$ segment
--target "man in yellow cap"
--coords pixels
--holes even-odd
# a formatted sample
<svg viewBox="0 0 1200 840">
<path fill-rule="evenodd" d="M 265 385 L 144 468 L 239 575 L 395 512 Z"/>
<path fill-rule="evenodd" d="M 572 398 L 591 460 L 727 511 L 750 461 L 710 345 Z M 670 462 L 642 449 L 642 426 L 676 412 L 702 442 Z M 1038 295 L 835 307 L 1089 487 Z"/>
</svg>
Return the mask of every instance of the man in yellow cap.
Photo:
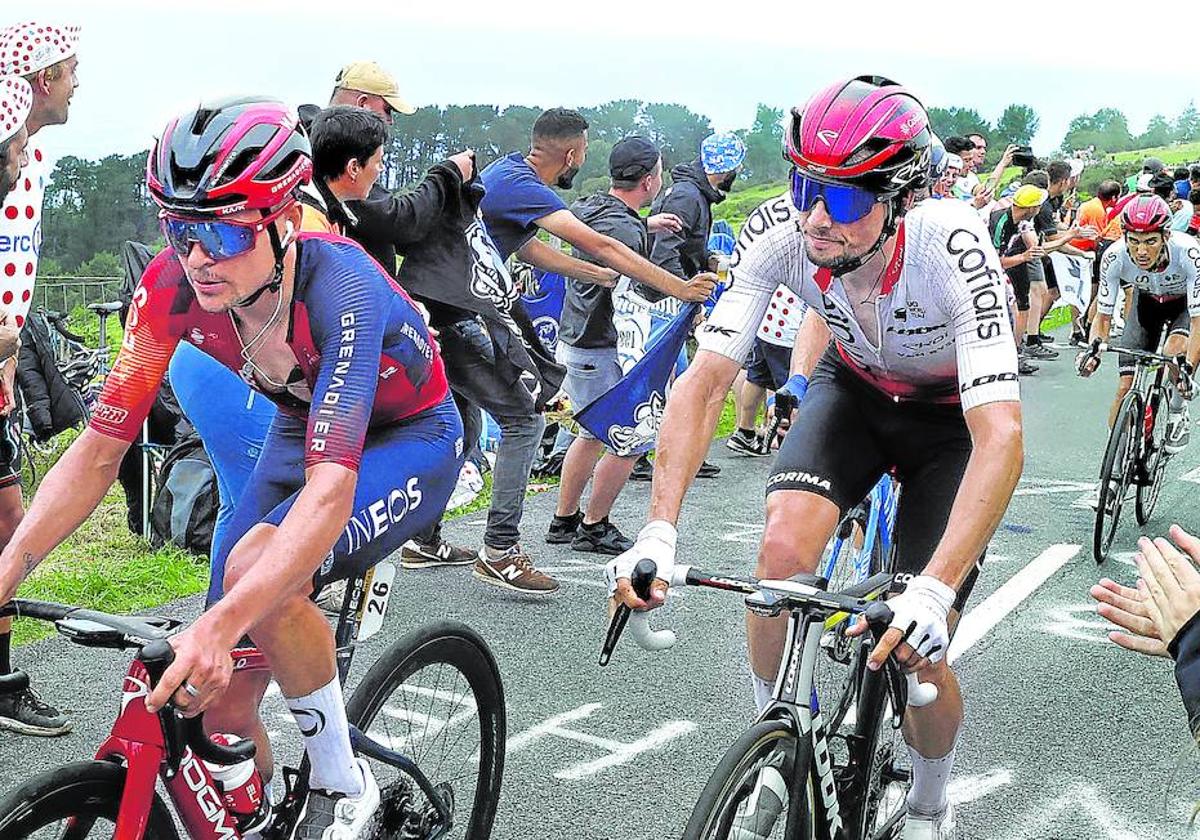
<svg viewBox="0 0 1200 840">
<path fill-rule="evenodd" d="M 1030 309 L 1030 284 L 1029 263 L 1039 261 L 1044 254 L 1033 226 L 1033 219 L 1048 197 L 1048 190 L 1029 184 L 1020 187 L 1014 195 L 1011 207 L 998 209 L 991 214 L 988 227 L 1004 268 L 1012 285 L 1017 307 L 1015 336 L 1024 336 Z M 1025 376 L 1033 373 L 1039 368 L 1024 357 L 1023 347 L 1019 346 L 1018 372 Z"/>
<path fill-rule="evenodd" d="M 401 96 L 396 80 L 377 63 L 369 61 L 357 61 L 343 67 L 335 80 L 335 87 L 329 105 L 350 105 L 365 108 L 381 115 L 390 127 L 396 114 L 411 115 L 417 110 Z"/>
</svg>

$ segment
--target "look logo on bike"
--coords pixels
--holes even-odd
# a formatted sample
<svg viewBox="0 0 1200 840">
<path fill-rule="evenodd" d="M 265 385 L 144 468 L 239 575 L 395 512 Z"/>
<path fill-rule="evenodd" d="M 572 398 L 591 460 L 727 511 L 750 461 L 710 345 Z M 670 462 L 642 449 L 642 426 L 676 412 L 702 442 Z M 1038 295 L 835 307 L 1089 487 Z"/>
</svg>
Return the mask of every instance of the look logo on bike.
<svg viewBox="0 0 1200 840">
<path fill-rule="evenodd" d="M 226 545 L 214 546 L 213 573 L 224 576 L 225 594 L 186 630 L 170 639 L 176 657 L 146 702 L 152 712 L 171 700 L 189 716 L 203 712 L 209 729 L 255 739 L 259 769 L 269 777 L 274 759 L 257 709 L 271 673 L 234 674 L 230 651 L 245 634 L 263 651 L 301 730 L 312 767 L 308 799 L 294 835 L 303 838 L 357 838 L 375 817 L 380 792 L 366 762 L 352 753 L 330 626 L 311 598 L 324 584 L 362 573 L 439 518 L 459 473 L 463 427 L 449 394 L 440 354 L 414 304 L 355 243 L 331 235 L 301 233 L 297 190 L 311 178 L 310 144 L 290 109 L 272 100 L 236 99 L 199 107 L 167 123 L 148 159 L 147 186 L 158 206 L 168 247 L 151 262 L 135 291 L 123 344 L 90 425 L 47 475 L 24 521 L 0 557 L 0 605 L 10 600 L 27 574 L 92 512 L 115 479 L 123 455 L 142 427 L 176 345 L 185 340 L 240 374 L 280 408 L 234 515 Z"/>
<path fill-rule="evenodd" d="M 1168 203 L 1157 195 L 1139 195 L 1127 203 L 1120 214 L 1125 237 L 1109 247 L 1102 257 L 1096 315 L 1090 334 L 1092 349 L 1079 355 L 1079 375 L 1090 376 L 1100 365 L 1099 345 L 1108 341 L 1120 288 L 1129 287 L 1133 296 L 1126 324 L 1116 346 L 1125 350 L 1157 351 L 1162 333 L 1168 332 L 1163 354 L 1186 357 L 1179 382 L 1171 401 L 1165 448 L 1174 455 L 1186 445 L 1190 426 L 1184 399 L 1191 397 L 1191 374 L 1200 358 L 1200 242 L 1185 233 L 1170 230 L 1171 212 Z M 1119 359 L 1119 381 L 1108 419 L 1111 428 L 1122 400 L 1133 384 L 1134 359 L 1123 355 Z"/>
<path fill-rule="evenodd" d="M 962 715 L 962 698 L 945 658 L 953 626 L 977 574 L 977 564 L 1017 484 L 1023 461 L 1017 361 L 1000 260 L 976 212 L 962 201 L 913 201 L 931 170 L 931 134 L 925 109 L 909 91 L 882 77 L 862 76 L 833 84 L 790 115 L 784 150 L 791 163 L 792 218 L 752 237 L 744 231 L 733 260 L 732 281 L 701 333 L 697 358 L 672 391 L 660 433 L 649 522 L 633 548 L 610 564 L 611 591 L 619 601 L 638 610 L 663 603 L 673 569 L 677 521 L 684 494 L 708 446 L 697 417 L 714 429 L 725 394 L 745 361 L 777 284 L 787 285 L 810 307 L 798 334 L 791 372 L 808 378 L 808 386 L 768 482 L 765 531 L 755 575 L 779 580 L 814 570 L 839 520 L 892 466 L 903 485 L 897 516 L 896 571 L 914 575 L 905 592 L 889 600 L 895 618 L 872 652 L 871 667 L 878 668 L 890 654 L 938 688 L 938 700 L 905 716 L 905 733 L 914 768 L 903 838 L 950 838 L 953 821 L 946 792 Z M 759 704 L 770 698 L 787 627 L 778 619 L 748 616 L 750 654 Z M 634 593 L 628 577 L 643 557 L 655 561 L 659 573 L 648 603 Z M 866 632 L 865 620 L 850 632 Z"/>
</svg>

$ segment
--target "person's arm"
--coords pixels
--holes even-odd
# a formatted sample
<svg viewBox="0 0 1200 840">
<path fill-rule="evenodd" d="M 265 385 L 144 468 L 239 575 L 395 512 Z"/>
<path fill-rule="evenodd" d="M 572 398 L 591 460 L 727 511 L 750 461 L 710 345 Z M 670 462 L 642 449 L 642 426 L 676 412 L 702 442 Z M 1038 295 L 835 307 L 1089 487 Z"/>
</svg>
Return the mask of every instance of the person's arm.
<svg viewBox="0 0 1200 840">
<path fill-rule="evenodd" d="M 685 281 L 638 255 L 618 240 L 595 231 L 581 221 L 569 210 L 558 210 L 539 219 L 537 223 L 541 228 L 589 254 L 598 261 L 622 274 L 668 295 L 690 302 L 704 301 L 715 287 L 715 275 L 701 274 L 689 281 Z"/>
<path fill-rule="evenodd" d="M 519 248 L 517 253 L 521 260 L 538 268 L 578 280 L 606 286 L 614 286 L 618 275 L 613 270 L 603 266 L 581 260 L 534 237 Z"/>
<path fill-rule="evenodd" d="M 963 413 L 972 439 L 972 450 L 943 535 L 924 571 L 955 590 L 961 585 L 984 550 L 1004 514 L 1023 469 L 1023 434 L 1020 402 L 1015 401 L 984 403 Z"/>
<path fill-rule="evenodd" d="M 1018 147 L 1014 144 L 1010 144 L 1006 149 L 993 171 L 988 177 L 984 183 L 984 188 L 990 193 L 994 193 L 999 184 L 1004 172 L 1012 163 L 1013 156 Z"/>
<path fill-rule="evenodd" d="M 14 597 L 19 585 L 48 554 L 76 530 L 96 508 L 115 480 L 129 442 L 107 436 L 88 427 L 71 445 L 44 477 L 27 512 L 0 556 L 0 605 Z"/>
<path fill-rule="evenodd" d="M 365 201 L 346 201 L 347 207 L 357 220 L 352 232 L 361 239 L 387 241 L 400 249 L 425 239 L 441 218 L 449 195 L 460 190 L 469 178 L 464 178 L 464 169 L 473 173 L 473 153 L 463 152 L 433 166 L 416 187 L 403 193 L 393 194 L 377 185 Z"/>
<path fill-rule="evenodd" d="M 830 330 L 822 316 L 813 308 L 808 307 L 797 333 L 791 356 L 790 374 L 803 376 L 809 378 L 816 365 L 828 346 L 831 336 Z"/>
<path fill-rule="evenodd" d="M 649 258 L 652 263 L 677 277 L 683 278 L 687 275 L 682 264 L 681 254 L 686 244 L 689 231 L 694 229 L 699 221 L 699 208 L 686 188 L 674 188 L 663 199 L 660 209 L 662 213 L 670 213 L 680 220 L 680 225 L 674 229 L 656 232 L 651 243 Z"/>
</svg>

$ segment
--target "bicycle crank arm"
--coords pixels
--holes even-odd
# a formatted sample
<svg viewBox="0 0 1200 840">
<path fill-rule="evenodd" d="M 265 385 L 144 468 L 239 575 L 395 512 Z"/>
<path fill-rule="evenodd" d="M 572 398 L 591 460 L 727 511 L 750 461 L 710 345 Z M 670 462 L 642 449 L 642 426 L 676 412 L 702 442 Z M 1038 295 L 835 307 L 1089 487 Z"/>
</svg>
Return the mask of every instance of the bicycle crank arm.
<svg viewBox="0 0 1200 840">
<path fill-rule="evenodd" d="M 437 792 L 432 784 L 416 764 L 406 756 L 382 745 L 351 724 L 349 728 L 351 744 L 355 751 L 380 762 L 397 768 L 411 777 L 426 797 L 435 807 L 443 821 L 444 829 L 448 831 L 453 821 L 453 814 L 441 795 Z"/>
</svg>

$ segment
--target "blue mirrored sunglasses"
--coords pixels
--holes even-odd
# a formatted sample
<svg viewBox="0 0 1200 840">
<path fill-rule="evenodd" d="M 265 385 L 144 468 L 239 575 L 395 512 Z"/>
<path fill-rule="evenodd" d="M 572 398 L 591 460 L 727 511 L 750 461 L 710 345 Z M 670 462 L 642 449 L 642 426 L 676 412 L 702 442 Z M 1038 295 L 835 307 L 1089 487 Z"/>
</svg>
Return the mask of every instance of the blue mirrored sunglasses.
<svg viewBox="0 0 1200 840">
<path fill-rule="evenodd" d="M 824 202 L 827 213 L 834 222 L 840 224 L 847 224 L 855 222 L 866 216 L 879 201 L 879 196 L 875 193 L 850 185 L 834 185 L 817 181 L 806 177 L 797 170 L 793 170 L 791 178 L 791 194 L 794 205 L 800 212 L 808 212 L 819 198 Z"/>
<path fill-rule="evenodd" d="M 253 221 L 239 221 L 210 218 L 190 218 L 171 215 L 165 212 L 159 214 L 163 232 L 168 242 L 178 255 L 186 258 L 193 242 L 198 244 L 212 260 L 221 261 L 242 255 L 253 249 L 257 235 L 290 207 L 285 206 L 261 219 Z"/>
</svg>

